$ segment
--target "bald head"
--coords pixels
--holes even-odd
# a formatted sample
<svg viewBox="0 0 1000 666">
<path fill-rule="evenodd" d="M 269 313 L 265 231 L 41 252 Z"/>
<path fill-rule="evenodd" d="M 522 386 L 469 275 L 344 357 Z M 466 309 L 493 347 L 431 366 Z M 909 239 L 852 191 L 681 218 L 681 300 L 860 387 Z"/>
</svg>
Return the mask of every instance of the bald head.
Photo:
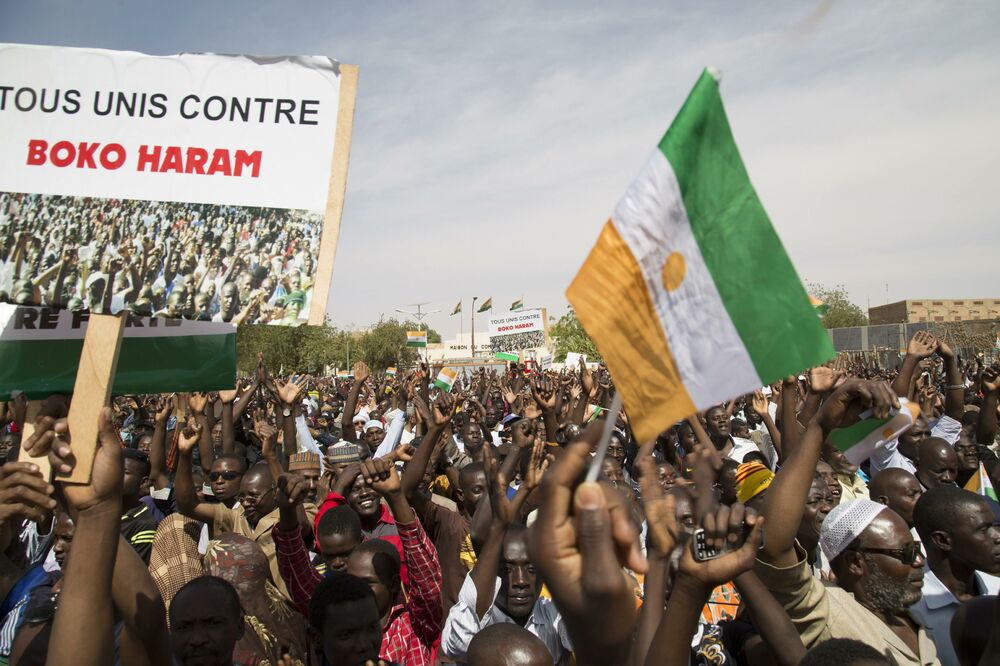
<svg viewBox="0 0 1000 666">
<path fill-rule="evenodd" d="M 917 477 L 926 489 L 933 488 L 944 485 L 953 485 L 957 476 L 958 462 L 957 456 L 951 445 L 945 440 L 935 437 L 928 437 L 918 443 Z"/>
<path fill-rule="evenodd" d="M 872 500 L 888 506 L 905 520 L 909 526 L 913 527 L 913 512 L 915 504 L 922 494 L 923 490 L 918 480 L 912 473 L 900 468 L 889 468 L 878 473 L 869 486 L 869 494 Z"/>
<path fill-rule="evenodd" d="M 544 643 L 537 637 L 519 625 L 509 623 L 493 624 L 479 632 L 471 641 L 468 649 L 467 662 L 470 666 L 553 666 L 553 658 Z"/>
</svg>

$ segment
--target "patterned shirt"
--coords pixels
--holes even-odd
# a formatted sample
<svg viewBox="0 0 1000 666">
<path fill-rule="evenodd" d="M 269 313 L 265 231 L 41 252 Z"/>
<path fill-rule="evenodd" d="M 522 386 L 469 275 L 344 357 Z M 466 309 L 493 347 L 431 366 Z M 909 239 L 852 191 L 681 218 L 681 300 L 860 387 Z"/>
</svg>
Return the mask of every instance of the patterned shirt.
<svg viewBox="0 0 1000 666">
<path fill-rule="evenodd" d="M 434 648 L 444 623 L 444 616 L 440 598 L 442 585 L 442 572 L 434 547 L 415 516 L 412 523 L 396 523 L 409 573 L 409 581 L 404 602 L 393 606 L 383 629 L 383 637 L 379 657 L 406 666 L 431 666 L 434 662 Z M 309 600 L 323 578 L 312 564 L 302 539 L 300 528 L 284 533 L 276 523 L 272 532 L 281 576 L 285 581 L 295 606 L 308 617 Z"/>
</svg>

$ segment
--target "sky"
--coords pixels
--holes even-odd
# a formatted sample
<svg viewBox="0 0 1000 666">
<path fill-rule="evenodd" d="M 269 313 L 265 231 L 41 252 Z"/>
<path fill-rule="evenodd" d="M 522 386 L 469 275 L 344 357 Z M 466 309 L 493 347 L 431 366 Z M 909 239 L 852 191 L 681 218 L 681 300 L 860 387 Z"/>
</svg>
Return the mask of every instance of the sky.
<svg viewBox="0 0 1000 666">
<path fill-rule="evenodd" d="M 335 326 L 362 327 L 418 301 L 441 311 L 425 320 L 446 336 L 459 330 L 459 318 L 448 315 L 462 298 L 466 330 L 472 297 L 492 297 L 500 312 L 519 298 L 558 317 L 567 307 L 564 293 L 617 201 L 662 135 L 705 65 L 722 70 L 722 94 L 736 141 L 760 197 L 802 280 L 844 288 L 861 308 L 907 298 L 964 298 L 1000 296 L 1000 186 L 1000 2 L 802 0 L 795 2 L 506 2 L 502 3 L 301 1 L 292 3 L 125 0 L 51 1 L 0 0 L 0 41 L 131 50 L 163 55 L 181 52 L 324 55 L 361 66 L 347 193 L 327 315 Z"/>
</svg>

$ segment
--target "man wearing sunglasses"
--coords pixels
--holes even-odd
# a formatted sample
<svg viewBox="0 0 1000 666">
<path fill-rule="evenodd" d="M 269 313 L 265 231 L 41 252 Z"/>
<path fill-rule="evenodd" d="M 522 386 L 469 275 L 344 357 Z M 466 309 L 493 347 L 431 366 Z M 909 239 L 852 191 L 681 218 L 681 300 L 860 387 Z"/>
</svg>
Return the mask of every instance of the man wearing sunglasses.
<svg viewBox="0 0 1000 666">
<path fill-rule="evenodd" d="M 900 407 L 888 384 L 852 379 L 839 386 L 826 400 L 801 437 L 799 448 L 786 460 L 771 482 L 761 511 L 765 517 L 764 542 L 754 570 L 787 613 L 807 649 L 832 638 L 851 638 L 868 644 L 900 665 L 921 666 L 936 662 L 936 648 L 927 633 L 906 611 L 921 598 L 924 560 L 905 520 L 886 506 L 864 498 L 842 503 L 827 515 L 820 528 L 819 543 L 836 576 L 837 587 L 827 586 L 811 573 L 805 553 L 795 541 L 823 444 L 833 429 L 852 425 L 858 413 L 870 408 L 876 418 L 887 418 L 891 409 Z"/>
<path fill-rule="evenodd" d="M 939 658 L 944 666 L 957 666 L 959 661 L 951 640 L 950 628 L 953 615 L 964 602 L 982 595 L 997 595 L 1000 589 L 1000 529 L 990 505 L 984 497 L 954 486 L 941 486 L 927 491 L 918 500 L 913 512 L 915 525 L 927 552 L 927 568 L 922 598 L 910 611 L 927 629 L 937 648 Z"/>
</svg>

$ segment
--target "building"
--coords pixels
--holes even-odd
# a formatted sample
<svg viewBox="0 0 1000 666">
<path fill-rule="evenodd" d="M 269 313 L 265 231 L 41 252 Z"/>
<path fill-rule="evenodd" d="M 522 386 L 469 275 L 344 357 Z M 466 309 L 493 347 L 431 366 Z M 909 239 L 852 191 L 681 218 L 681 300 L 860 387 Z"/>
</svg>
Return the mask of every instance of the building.
<svg viewBox="0 0 1000 666">
<path fill-rule="evenodd" d="M 907 300 L 869 308 L 869 325 L 897 324 L 903 323 L 972 321 L 1000 319 L 1000 298 L 977 298 L 975 299 L 933 299 Z"/>
</svg>

